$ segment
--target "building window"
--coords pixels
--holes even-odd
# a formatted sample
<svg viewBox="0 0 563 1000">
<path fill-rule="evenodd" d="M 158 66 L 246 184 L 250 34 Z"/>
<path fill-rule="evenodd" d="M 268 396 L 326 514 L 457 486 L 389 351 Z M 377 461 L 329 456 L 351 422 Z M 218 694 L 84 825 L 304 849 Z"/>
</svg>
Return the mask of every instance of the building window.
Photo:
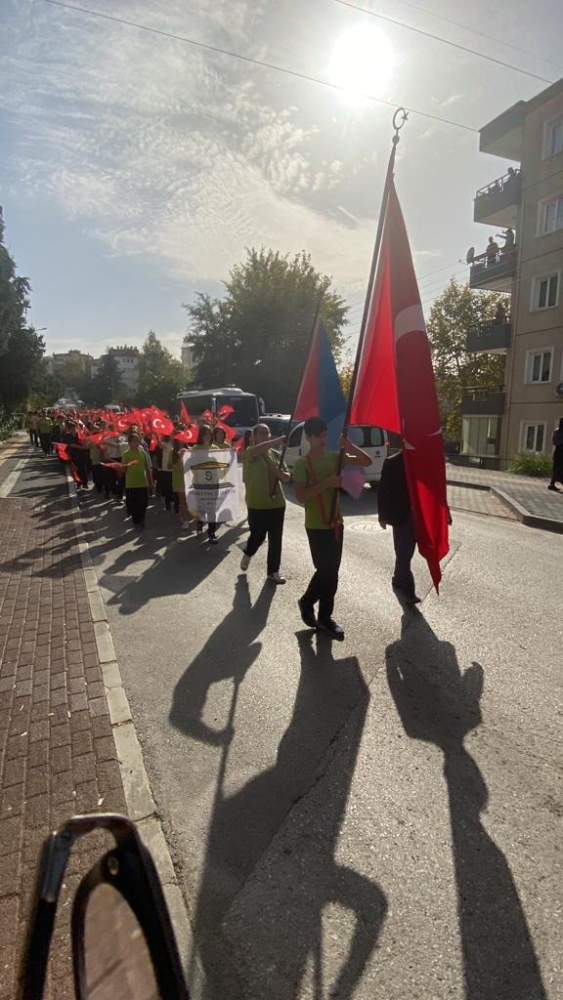
<svg viewBox="0 0 563 1000">
<path fill-rule="evenodd" d="M 533 311 L 552 308 L 558 305 L 560 272 L 558 271 L 551 274 L 534 278 L 532 285 L 532 293 L 531 310 Z"/>
<path fill-rule="evenodd" d="M 546 123 L 544 129 L 544 139 L 543 160 L 563 151 L 563 116 L 553 121 Z"/>
<path fill-rule="evenodd" d="M 553 352 L 553 348 L 547 348 L 541 351 L 527 351 L 526 378 L 526 383 L 536 384 L 549 383 L 551 379 Z"/>
<path fill-rule="evenodd" d="M 537 422 L 524 422 L 521 426 L 521 451 L 527 452 L 538 453 L 543 452 L 546 441 L 546 421 L 539 421 Z"/>
<path fill-rule="evenodd" d="M 551 233 L 559 229 L 563 228 L 563 194 L 554 198 L 541 202 L 539 206 L 539 223 L 538 232 L 539 236 Z"/>
<path fill-rule="evenodd" d="M 480 416 L 476 417 L 463 417 L 462 428 L 462 453 L 467 455 L 484 456 L 493 456 L 499 453 L 500 418 L 495 416 Z"/>
</svg>

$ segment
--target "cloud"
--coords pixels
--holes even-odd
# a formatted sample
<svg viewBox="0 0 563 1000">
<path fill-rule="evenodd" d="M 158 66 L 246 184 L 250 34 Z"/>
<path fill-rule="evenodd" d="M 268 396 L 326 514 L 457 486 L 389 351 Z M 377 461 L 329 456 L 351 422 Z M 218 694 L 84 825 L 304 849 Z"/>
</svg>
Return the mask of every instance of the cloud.
<svg viewBox="0 0 563 1000">
<path fill-rule="evenodd" d="M 351 171 L 316 143 L 317 128 L 299 117 L 299 110 L 265 98 L 257 83 L 263 78 L 225 57 L 209 57 L 182 43 L 66 11 L 35 6 L 28 24 L 22 8 L 21 27 L 5 60 L 15 86 L 3 98 L 5 110 L 15 112 L 26 137 L 20 140 L 10 162 L 23 198 L 54 201 L 67 218 L 73 219 L 105 245 L 108 254 L 153 259 L 167 276 L 195 282 L 223 278 L 249 245 L 268 245 L 284 251 L 310 250 L 316 266 L 333 274 L 340 288 L 353 288 L 368 272 L 374 221 L 365 221 L 342 206 L 342 187 Z M 209 0 L 199 0 L 197 17 L 190 22 L 189 35 L 233 48 L 247 40 L 260 21 L 262 7 L 253 0 L 233 0 L 222 10 Z M 187 34 L 184 0 L 170 0 L 165 9 L 129 2 L 126 18 Z M 114 12 L 108 0 L 97 9 Z"/>
</svg>

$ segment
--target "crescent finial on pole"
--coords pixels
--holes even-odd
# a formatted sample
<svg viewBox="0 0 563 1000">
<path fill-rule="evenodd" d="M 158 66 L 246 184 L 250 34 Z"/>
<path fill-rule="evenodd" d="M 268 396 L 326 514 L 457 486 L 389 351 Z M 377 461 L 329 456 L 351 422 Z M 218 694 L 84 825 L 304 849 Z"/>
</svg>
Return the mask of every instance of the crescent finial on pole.
<svg viewBox="0 0 563 1000">
<path fill-rule="evenodd" d="M 395 131 L 395 135 L 392 142 L 397 143 L 399 140 L 399 132 L 402 128 L 408 119 L 408 111 L 404 108 L 401 107 L 396 110 L 393 116 L 392 123 Z"/>
</svg>

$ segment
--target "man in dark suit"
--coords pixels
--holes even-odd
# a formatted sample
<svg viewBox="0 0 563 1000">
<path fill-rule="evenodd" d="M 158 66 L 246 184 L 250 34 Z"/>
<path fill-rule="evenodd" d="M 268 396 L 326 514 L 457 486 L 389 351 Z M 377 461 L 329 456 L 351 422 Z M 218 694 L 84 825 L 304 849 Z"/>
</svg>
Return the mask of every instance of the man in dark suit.
<svg viewBox="0 0 563 1000">
<path fill-rule="evenodd" d="M 406 477 L 403 455 L 402 451 L 384 460 L 378 491 L 378 515 L 380 527 L 386 529 L 388 523 L 392 526 L 396 559 L 392 582 L 393 587 L 408 604 L 420 604 L 420 598 L 416 595 L 414 578 L 411 569 L 411 562 L 416 546 L 411 506 Z"/>
</svg>

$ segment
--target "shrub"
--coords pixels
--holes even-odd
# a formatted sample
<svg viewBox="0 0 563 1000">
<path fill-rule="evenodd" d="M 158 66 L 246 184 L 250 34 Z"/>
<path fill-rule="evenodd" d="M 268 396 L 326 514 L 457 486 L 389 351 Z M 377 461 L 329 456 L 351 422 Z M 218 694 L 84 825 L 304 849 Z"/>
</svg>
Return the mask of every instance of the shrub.
<svg viewBox="0 0 563 1000">
<path fill-rule="evenodd" d="M 515 455 L 509 468 L 510 472 L 533 477 L 547 477 L 551 476 L 552 466 L 552 461 L 550 457 L 542 453 L 537 454 L 531 453 L 520 453 Z"/>
<path fill-rule="evenodd" d="M 2 405 L 0 405 L 0 440 L 3 440 L 8 437 L 16 427 L 18 423 L 16 416 L 6 411 Z"/>
</svg>

